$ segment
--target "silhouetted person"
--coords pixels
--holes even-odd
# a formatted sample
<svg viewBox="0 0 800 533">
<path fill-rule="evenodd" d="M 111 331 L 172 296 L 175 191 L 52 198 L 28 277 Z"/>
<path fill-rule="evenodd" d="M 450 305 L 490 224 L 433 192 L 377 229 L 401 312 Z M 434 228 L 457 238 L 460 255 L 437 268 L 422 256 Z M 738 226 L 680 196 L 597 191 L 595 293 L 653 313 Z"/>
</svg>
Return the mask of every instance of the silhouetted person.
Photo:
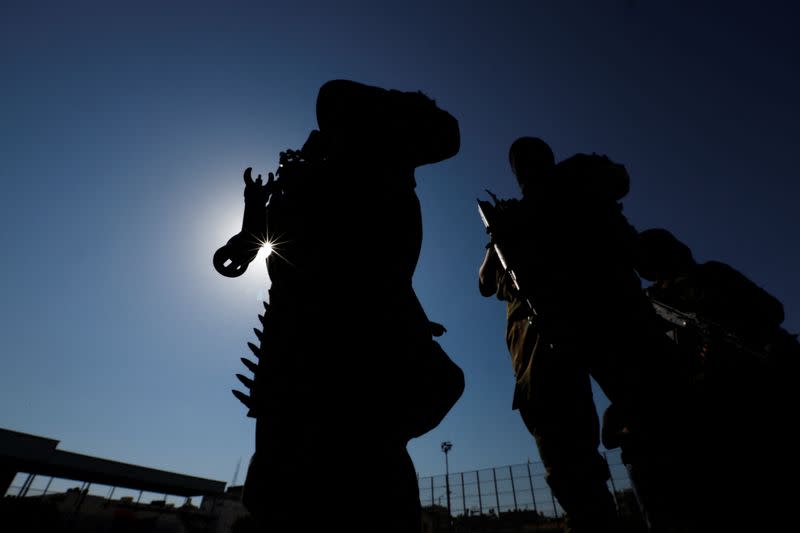
<svg viewBox="0 0 800 533">
<path fill-rule="evenodd" d="M 251 390 L 250 397 L 238 393 L 256 419 L 256 446 L 244 490 L 244 502 L 268 531 L 321 530 L 416 532 L 421 528 L 419 495 L 415 470 L 406 449 L 407 441 L 435 428 L 463 391 L 463 375 L 433 339 L 445 329 L 429 321 L 411 285 L 421 246 L 422 221 L 414 174 L 415 168 L 455 156 L 460 144 L 458 122 L 422 93 L 387 90 L 346 80 L 335 80 L 322 85 L 317 98 L 318 126 L 300 151 L 284 153 L 277 178 L 271 175 L 266 183 L 249 180 L 244 197 L 255 200 L 256 210 L 245 210 L 245 220 L 263 218 L 264 224 L 251 232 L 273 243 L 274 253 L 267 258 L 271 286 L 258 347 L 252 346 L 260 361 L 246 365 L 255 373 L 254 381 L 240 378 Z M 214 262 L 237 274 L 237 260 L 226 267 L 223 253 Z M 253 242 L 244 230 L 240 240 Z"/>
<path fill-rule="evenodd" d="M 800 354 L 796 338 L 781 327 L 785 313 L 781 302 L 733 267 L 718 261 L 697 262 L 688 246 L 664 229 L 651 229 L 641 232 L 638 240 L 637 269 L 642 278 L 653 282 L 646 290 L 650 297 L 679 311 L 694 315 L 702 327 L 675 328 L 676 340 L 681 349 L 695 360 L 695 370 L 701 377 L 694 412 L 703 422 L 693 424 L 701 432 L 692 436 L 698 443 L 695 454 L 701 458 L 698 468 L 705 472 L 706 505 L 714 511 L 716 527 L 768 529 L 773 526 L 784 530 L 788 525 L 787 512 L 790 505 L 778 473 L 788 471 L 797 452 L 788 448 L 793 430 L 789 421 L 795 416 L 797 365 Z M 736 514 L 730 513 L 731 503 L 738 501 L 742 503 Z"/>
<path fill-rule="evenodd" d="M 695 313 L 737 334 L 744 341 L 754 345 L 766 345 L 784 321 L 784 310 L 781 302 L 729 265 L 718 261 L 696 262 L 689 248 L 666 229 L 648 229 L 639 235 L 637 270 L 642 278 L 654 283 L 647 288 L 647 293 L 653 298 L 684 312 Z"/>
<path fill-rule="evenodd" d="M 513 142 L 508 158 L 523 195 L 520 200 L 499 201 L 500 223 L 493 236 L 517 276 L 522 293 L 515 289 L 508 273 L 502 267 L 494 247 L 489 246 L 479 272 L 479 288 L 482 296 L 496 295 L 507 302 L 507 341 L 516 378 L 513 405 L 536 440 L 550 487 L 567 514 L 569 531 L 615 531 L 615 506 L 607 486 L 608 466 L 598 451 L 600 441 L 599 422 L 592 394 L 590 375 L 646 439 L 669 438 L 667 430 L 682 384 L 670 379 L 672 347 L 661 329 L 632 265 L 637 235 L 622 213 L 621 199 L 628 191 L 628 176 L 624 168 L 604 156 L 580 154 L 556 164 L 550 147 L 543 140 L 526 136 Z M 669 503 L 652 494 L 647 502 L 653 521 L 671 521 Z M 648 474 L 661 482 L 672 473 L 649 468 Z M 536 315 L 528 311 L 525 300 L 531 301 Z"/>
</svg>

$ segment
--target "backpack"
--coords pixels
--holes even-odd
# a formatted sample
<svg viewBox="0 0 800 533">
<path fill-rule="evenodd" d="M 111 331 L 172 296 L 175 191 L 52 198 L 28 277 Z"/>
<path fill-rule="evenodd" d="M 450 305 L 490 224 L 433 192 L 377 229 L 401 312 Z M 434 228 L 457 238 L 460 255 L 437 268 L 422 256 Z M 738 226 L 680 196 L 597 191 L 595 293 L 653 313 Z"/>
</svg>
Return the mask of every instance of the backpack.
<svg viewBox="0 0 800 533">
<path fill-rule="evenodd" d="M 571 188 L 595 199 L 599 197 L 614 201 L 618 201 L 627 195 L 630 189 L 630 177 L 624 166 L 613 162 L 607 156 L 594 154 L 577 154 L 560 162 L 556 166 L 556 173 L 559 180 L 565 182 Z"/>
</svg>

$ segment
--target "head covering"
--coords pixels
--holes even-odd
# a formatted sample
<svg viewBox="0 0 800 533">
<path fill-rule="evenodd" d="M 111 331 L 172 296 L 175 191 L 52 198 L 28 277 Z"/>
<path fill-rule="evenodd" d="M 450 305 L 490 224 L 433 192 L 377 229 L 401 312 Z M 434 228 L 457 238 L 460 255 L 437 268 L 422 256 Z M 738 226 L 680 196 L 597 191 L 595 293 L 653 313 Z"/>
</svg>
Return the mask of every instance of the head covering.
<svg viewBox="0 0 800 533">
<path fill-rule="evenodd" d="M 415 167 L 445 160 L 455 155 L 460 147 L 460 135 L 458 121 L 447 112 L 437 107 L 435 101 L 420 92 L 405 92 L 380 88 L 349 80 L 338 79 L 326 82 L 319 90 L 316 105 L 317 123 L 322 134 L 332 136 L 368 157 L 391 157 L 394 162 L 400 161 Z"/>
</svg>

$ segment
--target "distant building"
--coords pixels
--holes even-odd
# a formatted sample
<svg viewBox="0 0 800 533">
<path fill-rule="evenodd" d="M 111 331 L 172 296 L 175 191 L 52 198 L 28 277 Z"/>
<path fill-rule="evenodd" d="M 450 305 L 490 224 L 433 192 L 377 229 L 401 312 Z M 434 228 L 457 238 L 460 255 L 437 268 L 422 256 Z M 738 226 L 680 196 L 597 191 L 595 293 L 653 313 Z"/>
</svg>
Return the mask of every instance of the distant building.
<svg viewBox="0 0 800 533">
<path fill-rule="evenodd" d="M 196 531 L 228 533 L 233 522 L 246 512 L 241 502 L 241 488 L 225 492 L 225 482 L 206 479 L 78 454 L 56 449 L 59 441 L 0 428 L 0 490 L 6 495 L 18 473 L 28 474 L 16 493 L 2 499 L 2 516 L 15 523 L 0 524 L 2 531 L 27 531 L 25 524 L 41 523 L 40 516 L 25 516 L 31 514 L 56 512 L 56 517 L 48 516 L 48 525 L 59 524 L 73 532 L 142 529 L 155 532 L 192 533 Z M 60 493 L 28 494 L 36 476 L 79 481 L 83 485 Z M 142 503 L 130 496 L 112 500 L 115 488 L 138 490 L 140 499 L 143 492 L 186 497 L 185 503 L 177 507 L 165 499 Z M 92 483 L 111 487 L 110 495 L 106 497 L 88 494 Z M 190 504 L 192 497 L 203 497 L 199 507 Z"/>
</svg>

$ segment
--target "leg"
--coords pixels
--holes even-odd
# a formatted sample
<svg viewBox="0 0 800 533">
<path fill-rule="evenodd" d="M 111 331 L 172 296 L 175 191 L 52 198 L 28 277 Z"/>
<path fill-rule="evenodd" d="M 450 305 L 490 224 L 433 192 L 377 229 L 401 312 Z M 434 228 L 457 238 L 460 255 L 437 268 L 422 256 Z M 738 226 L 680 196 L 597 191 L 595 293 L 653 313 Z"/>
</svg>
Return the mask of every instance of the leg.
<svg viewBox="0 0 800 533">
<path fill-rule="evenodd" d="M 614 411 L 619 417 L 618 423 L 630 431 L 621 443 L 625 463 L 648 525 L 652 532 L 671 531 L 701 531 L 701 515 L 707 507 L 703 502 L 707 475 L 700 461 L 703 439 L 698 422 L 705 419 L 694 400 L 696 394 L 691 382 L 691 374 L 684 371 L 681 355 L 670 340 L 658 330 L 648 330 L 646 322 L 604 337 L 600 331 L 593 337 L 598 341 L 591 353 L 591 373 L 613 404 Z"/>
<path fill-rule="evenodd" d="M 566 512 L 567 532 L 616 532 L 616 508 L 607 484 L 610 474 L 607 464 L 599 452 L 599 422 L 592 396 L 589 374 L 573 354 L 539 346 L 532 367 L 529 400 L 518 408 L 524 422 L 535 439 L 546 470 L 546 480 L 553 493 Z"/>
</svg>

